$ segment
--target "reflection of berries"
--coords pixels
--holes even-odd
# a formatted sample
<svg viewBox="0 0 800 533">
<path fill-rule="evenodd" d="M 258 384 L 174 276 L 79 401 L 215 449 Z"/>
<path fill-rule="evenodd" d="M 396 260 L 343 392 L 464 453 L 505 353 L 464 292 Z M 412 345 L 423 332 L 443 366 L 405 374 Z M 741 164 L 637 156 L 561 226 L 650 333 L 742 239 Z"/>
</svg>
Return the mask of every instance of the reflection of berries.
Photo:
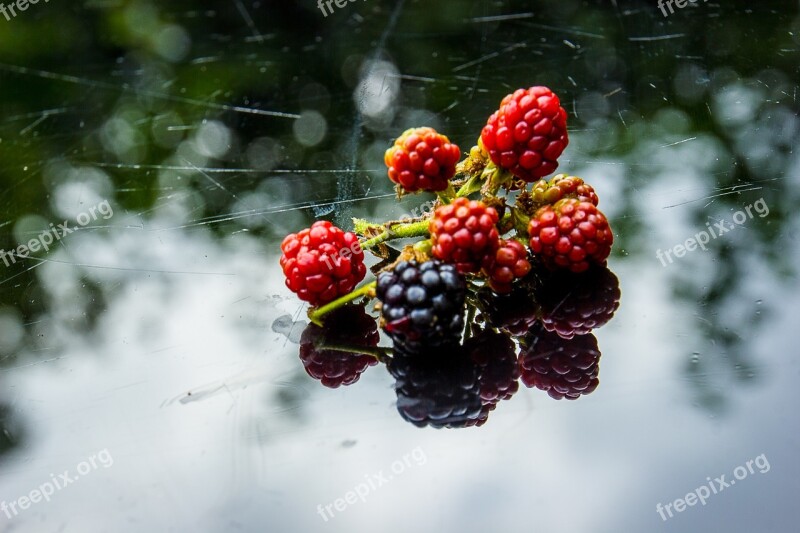
<svg viewBox="0 0 800 533">
<path fill-rule="evenodd" d="M 453 265 L 445 264 L 435 260 L 422 263 L 413 260 L 398 263 L 392 271 L 383 272 L 378 276 L 376 292 L 378 297 L 383 304 L 382 315 L 385 322 L 384 329 L 396 344 L 403 344 L 411 348 L 457 342 L 464 326 L 463 317 L 465 309 L 466 282 Z"/>
<path fill-rule="evenodd" d="M 280 264 L 286 277 L 286 286 L 297 294 L 299 298 L 316 306 L 329 302 L 352 291 L 358 282 L 364 278 L 366 271 L 363 254 L 355 234 L 343 231 L 327 221 L 317 221 L 309 228 L 285 237 L 281 245 L 282 254 Z"/>
<path fill-rule="evenodd" d="M 479 425 L 483 407 L 481 401 L 477 367 L 462 351 L 462 347 L 455 345 L 442 347 L 434 353 L 427 350 L 410 352 L 395 348 L 394 356 L 388 366 L 390 373 L 396 378 L 397 410 L 405 420 L 419 427 L 431 426 L 435 428 L 456 428 Z"/>
<path fill-rule="evenodd" d="M 479 201 L 471 201 L 464 197 L 455 199 L 451 204 L 437 207 L 429 225 L 433 246 L 432 252 L 435 257 L 449 263 L 455 263 L 460 273 L 477 272 L 486 256 L 493 252 L 499 243 L 499 234 L 496 225 L 499 217 L 496 210 Z"/>
<path fill-rule="evenodd" d="M 481 139 L 492 160 L 497 166 L 508 170 L 516 176 L 528 183 L 554 172 L 558 165 L 557 160 L 568 144 L 568 137 L 566 124 L 567 114 L 560 104 L 559 98 L 547 87 L 532 87 L 526 90 L 520 89 L 502 99 L 499 110 L 491 115 L 481 134 Z"/>
<path fill-rule="evenodd" d="M 348 346 L 366 348 L 373 348 L 378 345 L 380 338 L 375 320 L 359 305 L 347 305 L 331 312 L 326 318 L 324 328 L 311 323 L 303 332 L 300 342 L 300 357 L 307 372 L 312 377 L 321 381 L 323 385 L 332 388 L 355 383 L 367 368 L 378 363 L 374 357 L 354 352 L 326 349 L 325 346 Z"/>
<path fill-rule="evenodd" d="M 517 392 L 519 373 L 515 344 L 505 335 L 489 330 L 485 330 L 472 337 L 465 342 L 465 348 L 480 369 L 481 398 L 484 404 L 495 404 L 502 400 L 509 399 Z"/>
<path fill-rule="evenodd" d="M 497 295 L 486 289 L 482 289 L 478 294 L 482 312 L 491 326 L 505 331 L 514 336 L 524 336 L 537 322 L 538 307 L 528 287 L 524 285 L 518 285 L 513 288 L 509 294 Z"/>
<path fill-rule="evenodd" d="M 595 337 L 591 334 L 579 336 L 566 340 L 553 333 L 539 331 L 529 336 L 520 356 L 521 381 L 528 387 L 534 387 L 547 392 L 553 399 L 575 399 L 593 392 L 599 384 L 598 375 L 600 354 Z"/>
<path fill-rule="evenodd" d="M 534 202 L 538 204 L 553 204 L 564 198 L 574 198 L 581 201 L 589 202 L 596 206 L 599 201 L 598 197 L 593 188 L 587 184 L 580 178 L 563 174 L 558 174 L 549 181 L 541 180 L 535 183 L 531 191 L 531 195 Z"/>
<path fill-rule="evenodd" d="M 593 204 L 566 197 L 552 205 L 548 205 L 539 209 L 531 219 L 528 228 L 530 239 L 530 249 L 549 267 L 566 268 L 574 272 L 582 272 L 589 268 L 590 263 L 604 264 L 610 253 L 613 236 L 606 217 Z"/>
<path fill-rule="evenodd" d="M 544 282 L 535 292 L 535 297 L 541 308 L 541 322 L 548 331 L 555 332 L 563 338 L 569 339 L 576 335 L 583 335 L 606 324 L 613 316 L 619 306 L 621 294 L 617 277 L 605 266 L 596 266 L 581 274 L 561 272 L 556 273 Z"/>
<path fill-rule="evenodd" d="M 498 294 L 505 294 L 510 292 L 514 281 L 527 275 L 532 267 L 527 258 L 527 250 L 520 242 L 513 240 L 502 240 L 496 251 L 484 260 L 484 271 L 488 279 L 489 286 Z"/>
<path fill-rule="evenodd" d="M 447 137 L 438 133 L 434 129 L 427 127 L 406 130 L 385 153 L 384 160 L 388 168 L 388 174 L 391 181 L 401 185 L 407 192 L 414 192 L 419 190 L 432 191 L 441 191 L 447 188 L 450 179 L 455 175 L 456 165 L 460 158 L 460 151 L 457 145 L 451 143 Z"/>
</svg>

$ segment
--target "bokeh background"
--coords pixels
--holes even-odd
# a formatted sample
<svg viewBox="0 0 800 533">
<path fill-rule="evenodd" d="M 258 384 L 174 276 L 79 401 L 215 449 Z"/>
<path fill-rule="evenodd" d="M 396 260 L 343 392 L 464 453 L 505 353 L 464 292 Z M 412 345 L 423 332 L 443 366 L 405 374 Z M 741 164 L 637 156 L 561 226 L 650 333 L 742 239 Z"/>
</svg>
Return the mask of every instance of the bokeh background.
<svg viewBox="0 0 800 533">
<path fill-rule="evenodd" d="M 325 17 L 312 1 L 55 1 L 33 5 L 0 27 L 0 249 L 11 250 L 47 229 L 108 200 L 114 212 L 63 238 L 54 249 L 0 268 L 0 501 L 13 501 L 103 449 L 113 456 L 113 466 L 99 468 L 12 518 L 0 513 L 0 531 L 456 531 L 792 531 L 796 528 L 798 479 L 798 262 L 800 15 L 795 0 L 697 2 L 664 18 L 654 1 L 366 0 L 350 3 Z M 408 126 L 434 126 L 467 151 L 504 94 L 529 85 L 547 85 L 557 92 L 569 114 L 570 142 L 559 167 L 594 184 L 615 230 L 615 250 L 609 264 L 621 281 L 623 299 L 615 320 L 596 333 L 603 353 L 598 391 L 575 402 L 556 402 L 540 391 L 524 389 L 493 412 L 486 426 L 461 430 L 417 429 L 397 416 L 392 379 L 381 366 L 371 368 L 353 387 L 326 390 L 306 375 L 298 358 L 298 339 L 305 325 L 304 308 L 283 286 L 278 245 L 283 236 L 324 217 L 348 228 L 353 215 L 384 220 L 401 216 L 428 199 L 423 194 L 396 201 L 381 158 L 388 144 Z M 655 505 L 666 504 L 763 453 L 771 470 L 757 474 L 664 522 Z M 668 249 L 762 198 L 770 211 L 664 267 L 656 251 Z M 316 510 L 418 448 L 427 458 L 326 522 Z"/>
</svg>

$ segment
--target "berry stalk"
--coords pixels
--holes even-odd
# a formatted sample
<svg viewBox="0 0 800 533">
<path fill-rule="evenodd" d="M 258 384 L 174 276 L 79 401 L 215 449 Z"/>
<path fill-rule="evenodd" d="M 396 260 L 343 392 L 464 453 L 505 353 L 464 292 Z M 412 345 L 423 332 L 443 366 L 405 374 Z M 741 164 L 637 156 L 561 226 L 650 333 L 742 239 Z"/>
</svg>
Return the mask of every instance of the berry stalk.
<svg viewBox="0 0 800 533">
<path fill-rule="evenodd" d="M 375 280 L 351 292 L 316 309 L 309 309 L 308 316 L 311 322 L 319 326 L 323 326 L 322 317 L 328 313 L 344 305 L 353 301 L 362 296 L 367 296 L 374 297 L 374 291 L 376 284 Z"/>
</svg>

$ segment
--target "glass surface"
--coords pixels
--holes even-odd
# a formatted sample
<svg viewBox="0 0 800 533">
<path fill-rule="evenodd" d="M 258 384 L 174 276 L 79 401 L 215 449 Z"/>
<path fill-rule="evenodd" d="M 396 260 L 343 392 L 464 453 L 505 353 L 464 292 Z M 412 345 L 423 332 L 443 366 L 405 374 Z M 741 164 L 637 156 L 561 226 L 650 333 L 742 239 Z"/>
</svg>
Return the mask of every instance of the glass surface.
<svg viewBox="0 0 800 533">
<path fill-rule="evenodd" d="M 674 531 L 789 532 L 797 528 L 797 388 L 798 262 L 800 18 L 797 2 L 422 0 L 328 2 L 264 0 L 205 1 L 6 2 L 0 10 L 0 246 L 6 252 L 39 240 L 29 257 L 3 256 L 0 268 L 0 530 L 17 532 L 172 531 Z M 568 115 L 570 140 L 558 168 L 594 185 L 616 236 L 609 267 L 619 280 L 622 302 L 612 321 L 594 332 L 602 354 L 597 390 L 572 402 L 523 386 L 478 428 L 417 428 L 399 415 L 393 379 L 383 363 L 369 367 L 353 385 L 327 389 L 307 374 L 298 355 L 306 308 L 285 286 L 279 263 L 281 239 L 321 218 L 351 230 L 351 218 L 398 219 L 434 197 L 424 193 L 397 200 L 383 162 L 383 152 L 405 128 L 431 125 L 468 151 L 505 94 L 532 85 L 547 85 L 559 95 Z M 720 224 L 728 230 L 683 254 L 676 247 Z"/>
</svg>

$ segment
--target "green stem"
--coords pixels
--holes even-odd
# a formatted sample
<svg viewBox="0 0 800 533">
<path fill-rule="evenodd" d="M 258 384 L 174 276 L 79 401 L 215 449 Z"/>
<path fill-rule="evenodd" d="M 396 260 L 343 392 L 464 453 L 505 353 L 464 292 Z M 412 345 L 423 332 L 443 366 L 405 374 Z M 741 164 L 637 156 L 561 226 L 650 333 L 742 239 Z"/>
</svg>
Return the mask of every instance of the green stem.
<svg viewBox="0 0 800 533">
<path fill-rule="evenodd" d="M 376 284 L 375 280 L 351 292 L 318 308 L 309 310 L 308 315 L 309 319 L 315 324 L 319 326 L 323 326 L 322 317 L 326 314 L 342 306 L 355 300 L 361 296 L 367 295 L 374 290 Z"/>
<path fill-rule="evenodd" d="M 323 344 L 317 348 L 320 350 L 327 350 L 343 352 L 355 354 L 372 356 L 379 361 L 384 361 L 390 358 L 391 349 L 379 347 L 370 348 L 357 346 L 333 345 Z"/>
<path fill-rule="evenodd" d="M 362 249 L 370 249 L 386 241 L 395 239 L 419 237 L 428 235 L 429 220 L 426 220 L 410 223 L 397 224 L 385 229 L 382 233 L 365 241 L 360 244 Z"/>
<path fill-rule="evenodd" d="M 469 178 L 461 187 L 456 194 L 456 197 L 466 197 L 476 192 L 480 191 L 482 186 L 482 182 L 481 175 L 477 174 Z"/>
</svg>

